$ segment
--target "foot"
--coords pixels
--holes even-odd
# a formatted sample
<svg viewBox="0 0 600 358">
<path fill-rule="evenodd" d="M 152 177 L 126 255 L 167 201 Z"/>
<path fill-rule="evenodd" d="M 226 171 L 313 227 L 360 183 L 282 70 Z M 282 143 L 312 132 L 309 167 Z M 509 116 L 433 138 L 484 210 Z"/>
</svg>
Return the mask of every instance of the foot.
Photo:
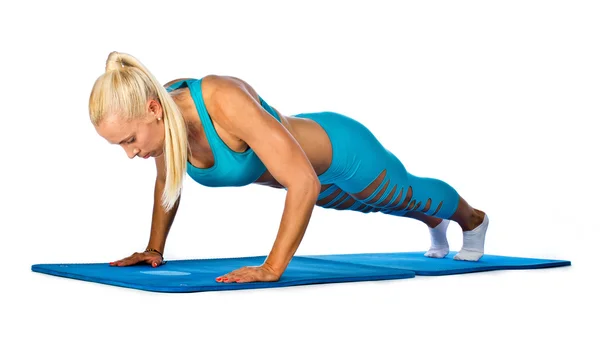
<svg viewBox="0 0 600 358">
<path fill-rule="evenodd" d="M 448 255 L 449 251 L 449 245 L 447 239 L 446 233 L 448 225 L 450 221 L 448 220 L 442 220 L 437 226 L 433 228 L 429 228 L 431 241 L 431 246 L 429 250 L 424 254 L 426 257 L 437 258 L 443 258 Z"/>
<path fill-rule="evenodd" d="M 460 251 L 454 257 L 455 260 L 470 261 L 478 261 L 483 256 L 484 252 L 485 237 L 489 222 L 489 217 L 483 212 L 483 221 L 473 229 L 468 231 L 463 231 L 463 245 Z"/>
</svg>

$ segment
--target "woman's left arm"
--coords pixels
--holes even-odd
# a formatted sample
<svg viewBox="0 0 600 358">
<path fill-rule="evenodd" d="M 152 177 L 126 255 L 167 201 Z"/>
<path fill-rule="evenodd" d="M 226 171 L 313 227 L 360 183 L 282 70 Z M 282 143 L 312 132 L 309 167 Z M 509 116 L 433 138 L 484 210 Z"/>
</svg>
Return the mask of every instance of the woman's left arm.
<svg viewBox="0 0 600 358">
<path fill-rule="evenodd" d="M 207 84 L 207 105 L 214 120 L 223 128 L 249 145 L 258 156 L 275 179 L 287 189 L 285 204 L 278 233 L 271 251 L 261 267 L 244 268 L 220 277 L 220 279 L 228 278 L 226 282 L 277 281 L 285 270 L 300 244 L 307 227 L 320 191 L 320 185 L 317 175 L 304 151 L 287 129 L 266 111 L 262 107 L 237 80 L 219 76 L 209 76 Z"/>
</svg>

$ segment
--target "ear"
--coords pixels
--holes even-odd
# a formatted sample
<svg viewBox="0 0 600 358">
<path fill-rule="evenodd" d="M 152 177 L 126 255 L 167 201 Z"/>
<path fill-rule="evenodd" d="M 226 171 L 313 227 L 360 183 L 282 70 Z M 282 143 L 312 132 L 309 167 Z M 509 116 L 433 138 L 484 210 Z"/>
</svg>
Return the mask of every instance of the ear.
<svg viewBox="0 0 600 358">
<path fill-rule="evenodd" d="M 150 99 L 148 102 L 147 107 L 147 112 L 151 115 L 153 120 L 156 120 L 156 118 L 163 118 L 162 107 L 158 101 L 154 99 Z"/>
</svg>

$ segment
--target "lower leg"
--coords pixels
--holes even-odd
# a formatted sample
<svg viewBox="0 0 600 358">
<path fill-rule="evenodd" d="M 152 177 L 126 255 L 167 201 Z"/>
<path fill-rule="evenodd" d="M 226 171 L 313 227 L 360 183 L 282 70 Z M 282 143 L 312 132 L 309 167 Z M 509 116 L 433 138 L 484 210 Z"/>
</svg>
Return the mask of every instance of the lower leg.
<svg viewBox="0 0 600 358">
<path fill-rule="evenodd" d="M 483 211 L 473 208 L 461 197 L 459 197 L 459 204 L 457 209 L 450 219 L 457 222 L 461 227 L 463 231 L 463 244 L 459 253 L 453 257 L 457 260 L 476 261 L 480 259 L 484 252 L 485 237 L 489 221 L 487 215 Z"/>
<path fill-rule="evenodd" d="M 404 216 L 419 220 L 429 227 L 431 245 L 429 250 L 424 255 L 428 257 L 437 258 L 443 258 L 447 256 L 449 252 L 449 246 L 446 233 L 449 222 L 448 220 L 426 215 L 419 212 L 407 212 Z"/>
<path fill-rule="evenodd" d="M 412 218 L 422 222 L 427 225 L 430 229 L 432 229 L 438 226 L 443 220 L 443 219 L 431 216 L 426 215 L 420 212 L 416 212 L 412 211 L 414 212 L 407 212 L 403 215 L 406 217 Z"/>
<path fill-rule="evenodd" d="M 453 257 L 458 260 L 476 261 L 480 259 L 484 252 L 485 235 L 487 230 L 488 222 L 487 215 L 482 211 L 471 207 L 463 198 L 459 196 L 459 202 L 456 210 L 449 219 L 458 223 L 463 232 L 463 245 L 459 253 Z M 429 227 L 431 243 L 431 247 L 425 254 L 425 256 L 437 258 L 444 258 L 449 252 L 449 247 L 447 239 L 446 232 L 449 221 L 441 218 L 426 215 L 420 212 L 410 211 L 403 215 L 418 220 L 424 223 Z"/>
<path fill-rule="evenodd" d="M 459 224 L 463 231 L 470 231 L 476 228 L 483 222 L 485 214 L 482 210 L 475 209 L 468 204 L 463 198 L 459 196 L 459 201 L 458 206 L 455 212 L 449 219 L 454 221 Z"/>
</svg>

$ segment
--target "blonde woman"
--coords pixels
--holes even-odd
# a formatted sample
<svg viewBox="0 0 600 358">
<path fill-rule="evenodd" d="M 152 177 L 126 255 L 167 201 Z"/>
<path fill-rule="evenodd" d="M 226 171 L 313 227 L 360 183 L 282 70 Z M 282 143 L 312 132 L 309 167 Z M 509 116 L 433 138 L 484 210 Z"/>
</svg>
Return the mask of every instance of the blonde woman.
<svg viewBox="0 0 600 358">
<path fill-rule="evenodd" d="M 163 253 L 167 236 L 177 211 L 185 174 L 203 186 L 244 186 L 252 183 L 284 188 L 287 192 L 279 230 L 272 249 L 261 266 L 243 267 L 215 278 L 219 282 L 231 283 L 279 280 L 300 244 L 315 206 L 340 210 L 353 210 L 366 213 L 377 212 L 420 220 L 428 226 L 432 245 L 425 255 L 432 258 L 443 258 L 450 253 L 445 231 L 450 220 L 457 222 L 463 230 L 463 246 L 453 259 L 476 261 L 483 255 L 488 216 L 482 211 L 472 208 L 450 185 L 439 179 L 419 177 L 408 172 L 398 158 L 386 149 L 368 129 L 356 120 L 335 112 L 304 113 L 291 116 L 283 115 L 270 105 L 246 82 L 234 77 L 210 75 L 197 79 L 191 78 L 174 80 L 162 86 L 137 58 L 124 53 L 112 52 L 107 59 L 105 71 L 95 82 L 89 100 L 90 118 L 98 133 L 110 143 L 121 146 L 129 157 L 154 158 L 157 168 L 150 239 L 146 250 L 110 264 L 118 267 L 142 263 L 156 267 L 163 263 Z"/>
</svg>

